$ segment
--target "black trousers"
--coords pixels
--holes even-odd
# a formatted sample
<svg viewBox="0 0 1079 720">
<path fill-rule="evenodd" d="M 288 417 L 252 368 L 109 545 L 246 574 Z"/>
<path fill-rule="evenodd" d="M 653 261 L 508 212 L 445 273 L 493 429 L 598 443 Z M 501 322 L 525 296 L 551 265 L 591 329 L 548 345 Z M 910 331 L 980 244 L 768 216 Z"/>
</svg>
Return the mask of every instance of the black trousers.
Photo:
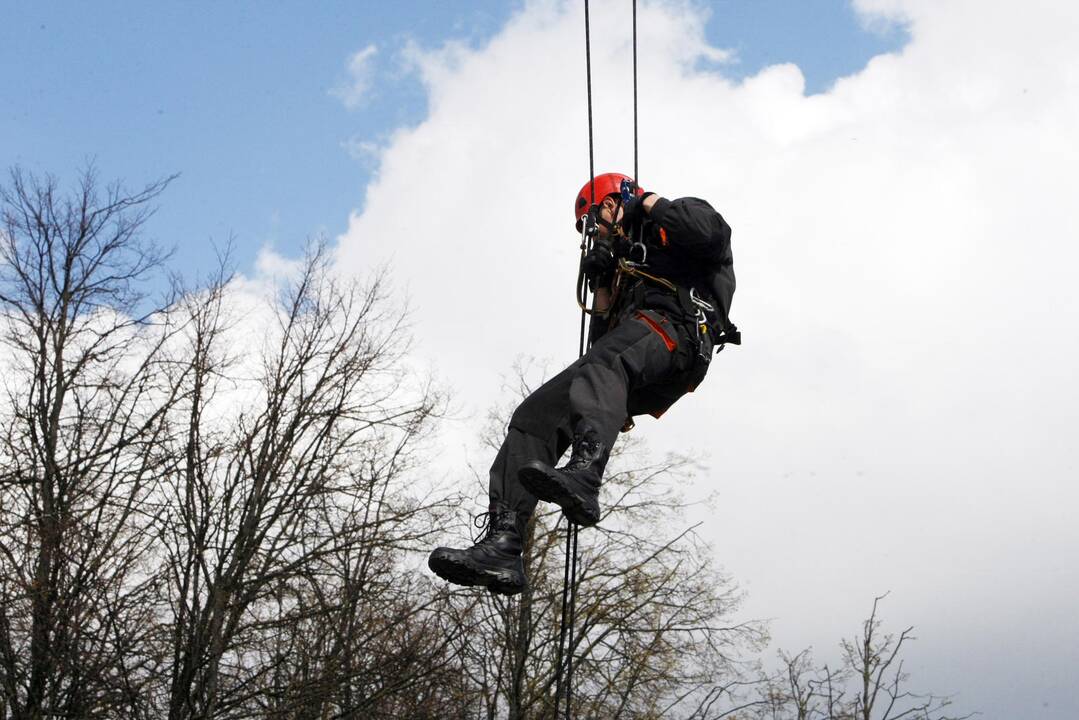
<svg viewBox="0 0 1079 720">
<path fill-rule="evenodd" d="M 512 415 L 507 435 L 490 470 L 490 504 L 503 503 L 510 509 L 530 515 L 538 501 L 520 485 L 516 472 L 526 461 L 539 460 L 553 467 L 572 442 L 575 428 L 583 421 L 593 426 L 608 453 L 628 417 L 645 414 L 660 415 L 683 394 L 692 390 L 703 379 L 708 363 L 700 354 L 693 327 L 655 309 L 630 312 L 614 327 L 593 344 L 586 354 L 533 392 L 521 403 Z"/>
</svg>

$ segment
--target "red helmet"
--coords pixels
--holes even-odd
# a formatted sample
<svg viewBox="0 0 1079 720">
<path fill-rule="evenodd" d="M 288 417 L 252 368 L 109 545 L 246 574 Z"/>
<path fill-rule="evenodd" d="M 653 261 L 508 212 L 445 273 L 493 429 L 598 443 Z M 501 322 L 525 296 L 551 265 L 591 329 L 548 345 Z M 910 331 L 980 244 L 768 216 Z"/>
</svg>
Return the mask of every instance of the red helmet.
<svg viewBox="0 0 1079 720">
<path fill-rule="evenodd" d="M 627 181 L 631 183 L 634 195 L 643 195 L 643 190 L 637 186 L 629 176 L 619 173 L 605 173 L 594 177 L 594 183 L 586 183 L 577 194 L 574 210 L 577 229 L 580 232 L 582 224 L 581 217 L 587 213 L 589 208 L 593 203 L 598 204 L 607 196 L 613 194 L 620 196 L 622 182 Z"/>
</svg>

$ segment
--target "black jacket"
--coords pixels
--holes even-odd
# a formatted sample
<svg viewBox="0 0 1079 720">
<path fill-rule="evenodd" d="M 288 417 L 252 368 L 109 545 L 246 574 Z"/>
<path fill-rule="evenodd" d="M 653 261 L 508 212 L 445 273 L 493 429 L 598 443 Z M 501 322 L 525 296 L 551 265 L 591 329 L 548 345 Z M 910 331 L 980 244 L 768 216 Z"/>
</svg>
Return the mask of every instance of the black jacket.
<svg viewBox="0 0 1079 720">
<path fill-rule="evenodd" d="M 646 272 L 664 278 L 687 290 L 694 289 L 699 297 L 714 306 L 715 311 L 707 315 L 715 334 L 734 329 L 728 318 L 736 284 L 731 249 L 731 228 L 717 211 L 707 202 L 698 198 L 689 197 L 673 200 L 657 199 L 640 232 L 647 247 Z M 664 312 L 676 320 L 685 315 L 685 309 L 676 295 L 645 280 L 631 299 L 625 295 L 631 289 L 624 286 L 622 300 L 613 311 L 620 316 L 635 309 L 652 309 Z M 607 322 L 593 322 L 593 341 L 606 330 Z M 640 260 L 638 252 L 632 259 Z"/>
</svg>

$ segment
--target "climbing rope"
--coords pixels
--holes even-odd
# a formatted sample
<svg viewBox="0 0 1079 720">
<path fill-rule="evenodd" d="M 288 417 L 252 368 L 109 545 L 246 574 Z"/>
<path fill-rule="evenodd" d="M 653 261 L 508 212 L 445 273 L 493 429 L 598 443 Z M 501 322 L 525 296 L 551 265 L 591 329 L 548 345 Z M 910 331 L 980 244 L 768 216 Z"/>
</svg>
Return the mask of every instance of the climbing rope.
<svg viewBox="0 0 1079 720">
<path fill-rule="evenodd" d="M 638 159 L 638 114 L 637 91 L 637 1 L 633 0 L 632 5 L 632 46 L 633 68 L 633 111 L 634 159 L 634 168 L 633 181 L 639 188 Z"/>
<path fill-rule="evenodd" d="M 576 599 L 578 580 L 578 546 L 579 526 L 567 519 L 564 579 L 562 594 L 559 640 L 556 658 L 556 672 L 554 717 L 557 718 L 564 688 L 565 694 L 565 719 L 571 720 L 574 658 Z M 588 132 L 590 188 L 590 206 L 595 206 L 595 178 L 590 39 L 589 0 L 584 1 Z M 638 147 L 637 56 L 637 1 L 632 0 L 633 133 L 634 181 L 639 188 Z M 587 350 L 586 319 L 589 313 L 587 306 L 588 287 L 579 275 L 578 297 L 581 307 L 580 333 L 578 351 L 581 358 Z M 586 220 L 582 234 L 581 260 L 590 248 L 590 222 Z"/>
</svg>

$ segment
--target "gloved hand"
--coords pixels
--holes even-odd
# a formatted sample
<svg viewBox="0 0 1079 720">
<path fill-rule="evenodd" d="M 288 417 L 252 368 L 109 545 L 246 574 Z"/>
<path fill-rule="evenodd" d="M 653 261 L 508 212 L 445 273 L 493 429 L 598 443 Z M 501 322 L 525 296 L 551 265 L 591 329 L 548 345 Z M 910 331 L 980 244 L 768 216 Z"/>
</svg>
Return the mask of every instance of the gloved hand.
<svg viewBox="0 0 1079 720">
<path fill-rule="evenodd" d="M 648 192 L 640 196 L 633 196 L 623 204 L 622 211 L 622 217 L 620 223 L 623 229 L 627 234 L 631 232 L 633 228 L 641 224 L 645 218 L 644 202 L 646 198 L 656 193 Z"/>
<path fill-rule="evenodd" d="M 582 260 L 582 269 L 586 278 L 590 281 L 590 287 L 594 290 L 597 285 L 602 285 L 604 280 L 613 270 L 615 266 L 615 257 L 610 242 L 607 238 L 597 238 L 594 241 L 591 249 L 587 252 Z"/>
</svg>

